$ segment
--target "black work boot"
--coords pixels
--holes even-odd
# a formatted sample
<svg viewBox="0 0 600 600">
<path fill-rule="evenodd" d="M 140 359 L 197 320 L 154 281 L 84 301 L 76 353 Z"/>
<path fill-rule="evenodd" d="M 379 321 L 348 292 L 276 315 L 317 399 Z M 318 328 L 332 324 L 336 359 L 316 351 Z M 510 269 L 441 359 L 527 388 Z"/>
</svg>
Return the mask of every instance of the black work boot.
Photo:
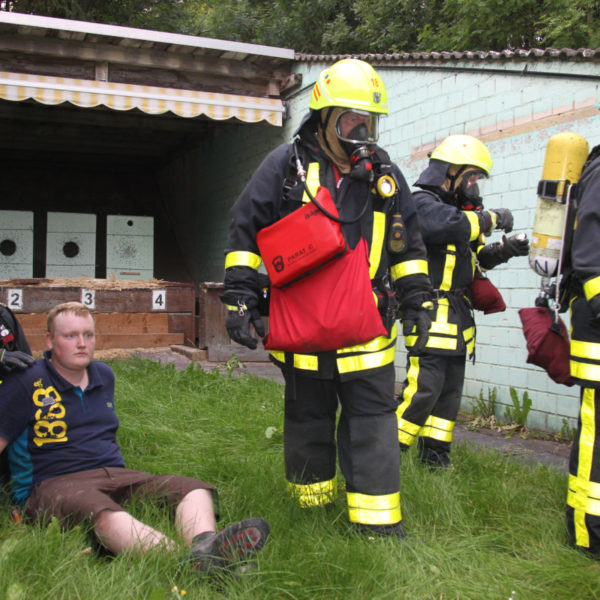
<svg viewBox="0 0 600 600">
<path fill-rule="evenodd" d="M 199 534 L 193 538 L 189 553 L 189 559 L 197 570 L 211 574 L 246 562 L 254 558 L 257 553 L 264 545 L 268 537 L 270 529 L 269 524 L 263 518 L 251 518 L 233 524 L 218 532 L 206 532 Z"/>
<path fill-rule="evenodd" d="M 406 533 L 401 521 L 392 525 L 373 525 L 354 523 L 356 529 L 363 535 L 371 537 L 395 537 L 400 540 L 406 537 Z"/>
<path fill-rule="evenodd" d="M 451 469 L 451 463 L 449 455 L 449 450 L 439 447 L 434 448 L 425 445 L 420 437 L 418 441 L 418 447 L 422 463 L 433 470 L 442 469 Z"/>
</svg>

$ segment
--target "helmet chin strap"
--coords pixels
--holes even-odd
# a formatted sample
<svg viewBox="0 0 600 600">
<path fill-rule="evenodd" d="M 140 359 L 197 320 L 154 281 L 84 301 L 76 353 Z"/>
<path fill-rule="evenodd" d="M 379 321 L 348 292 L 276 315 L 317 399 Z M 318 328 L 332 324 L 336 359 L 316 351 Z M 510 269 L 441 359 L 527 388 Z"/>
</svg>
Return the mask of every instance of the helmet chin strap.
<svg viewBox="0 0 600 600">
<path fill-rule="evenodd" d="M 452 193 L 456 192 L 455 185 L 456 180 L 459 178 L 462 173 L 466 170 L 468 166 L 466 165 L 462 165 L 458 170 L 455 175 L 450 175 L 448 172 L 446 176 L 450 181 L 450 184 L 448 192 L 452 192 Z"/>
</svg>

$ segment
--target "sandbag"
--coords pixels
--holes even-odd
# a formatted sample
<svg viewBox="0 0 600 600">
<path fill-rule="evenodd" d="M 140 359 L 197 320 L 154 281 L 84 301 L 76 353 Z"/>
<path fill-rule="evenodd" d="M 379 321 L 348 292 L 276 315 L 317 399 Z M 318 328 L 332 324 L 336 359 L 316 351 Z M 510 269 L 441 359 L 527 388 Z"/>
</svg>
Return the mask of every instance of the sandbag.
<svg viewBox="0 0 600 600">
<path fill-rule="evenodd" d="M 554 312 L 544 305 L 539 307 L 525 308 L 519 310 L 519 316 L 522 323 L 524 335 L 527 343 L 528 355 L 527 362 L 539 366 L 545 370 L 554 382 L 570 386 L 574 385 L 570 375 L 570 352 L 568 332 L 561 318 L 557 315 L 557 321 L 554 320 Z"/>
<path fill-rule="evenodd" d="M 482 311 L 486 314 L 490 314 L 498 312 L 502 312 L 506 310 L 506 305 L 500 292 L 492 282 L 485 276 L 477 274 L 474 279 L 468 287 L 470 292 L 471 302 L 474 309 Z"/>
</svg>

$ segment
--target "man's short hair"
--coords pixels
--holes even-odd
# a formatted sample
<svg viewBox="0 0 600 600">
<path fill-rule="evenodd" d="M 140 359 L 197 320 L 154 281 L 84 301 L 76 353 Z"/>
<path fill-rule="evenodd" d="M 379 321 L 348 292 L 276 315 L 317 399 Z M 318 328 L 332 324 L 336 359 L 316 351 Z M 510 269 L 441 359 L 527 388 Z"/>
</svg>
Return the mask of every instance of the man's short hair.
<svg viewBox="0 0 600 600">
<path fill-rule="evenodd" d="M 93 321 L 93 316 L 88 307 L 81 303 L 73 301 L 74 302 L 68 302 L 57 305 L 50 310 L 47 317 L 47 330 L 52 336 L 54 333 L 56 317 L 60 314 L 67 312 L 71 312 L 77 316 L 82 317 L 90 316 Z"/>
</svg>

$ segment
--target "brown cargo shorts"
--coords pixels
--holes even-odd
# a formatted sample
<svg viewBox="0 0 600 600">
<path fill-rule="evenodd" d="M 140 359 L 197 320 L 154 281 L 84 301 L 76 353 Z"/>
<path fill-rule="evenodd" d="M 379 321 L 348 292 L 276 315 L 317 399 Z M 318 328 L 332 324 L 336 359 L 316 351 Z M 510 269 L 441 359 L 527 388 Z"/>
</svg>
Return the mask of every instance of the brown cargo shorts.
<svg viewBox="0 0 600 600">
<path fill-rule="evenodd" d="M 206 489 L 212 492 L 216 518 L 218 518 L 218 508 L 217 493 L 213 486 L 194 478 L 169 475 L 153 475 L 149 473 L 118 467 L 105 467 L 49 478 L 37 484 L 23 506 L 26 519 L 48 523 L 54 515 L 63 524 L 71 526 L 88 519 L 91 523 L 102 510 L 125 511 L 122 505 L 130 500 L 134 494 L 137 498 L 149 500 L 163 506 L 173 508 L 190 492 L 197 489 Z"/>
</svg>

